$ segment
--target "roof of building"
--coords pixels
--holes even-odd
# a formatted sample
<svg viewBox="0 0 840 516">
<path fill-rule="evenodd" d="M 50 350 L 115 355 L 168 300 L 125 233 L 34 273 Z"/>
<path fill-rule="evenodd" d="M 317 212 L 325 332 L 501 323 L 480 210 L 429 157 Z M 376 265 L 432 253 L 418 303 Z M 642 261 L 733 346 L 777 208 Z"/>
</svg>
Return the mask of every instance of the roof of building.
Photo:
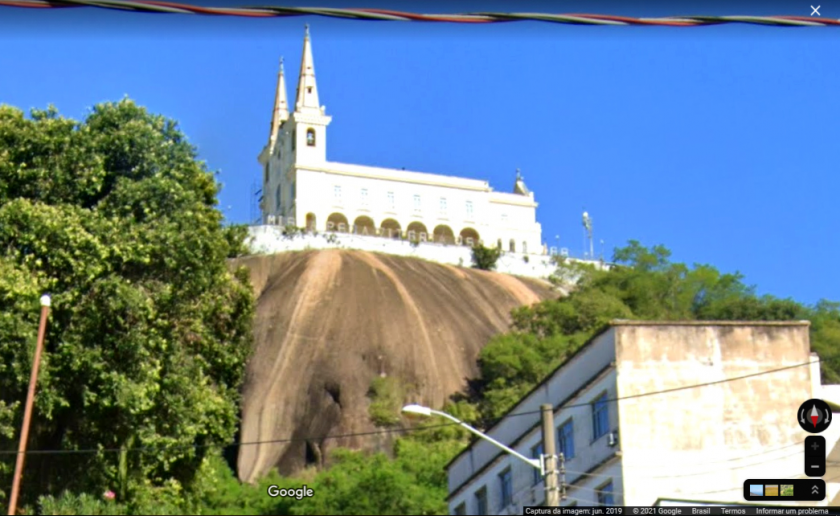
<svg viewBox="0 0 840 516">
<path fill-rule="evenodd" d="M 668 321 L 654 321 L 634 320 L 616 319 L 609 322 L 611 326 L 774 326 L 778 327 L 791 326 L 808 326 L 811 324 L 809 320 L 789 321 L 732 321 L 710 320 L 690 320 Z"/>
</svg>

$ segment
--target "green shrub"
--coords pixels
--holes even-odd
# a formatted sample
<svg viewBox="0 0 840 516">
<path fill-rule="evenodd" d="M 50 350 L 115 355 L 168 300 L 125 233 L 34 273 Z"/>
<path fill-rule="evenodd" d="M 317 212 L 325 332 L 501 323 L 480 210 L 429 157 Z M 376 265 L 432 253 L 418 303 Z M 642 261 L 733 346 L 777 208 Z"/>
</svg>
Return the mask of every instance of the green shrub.
<svg viewBox="0 0 840 516">
<path fill-rule="evenodd" d="M 39 501 L 39 513 L 43 515 L 90 515 L 94 516 L 103 515 L 121 515 L 128 514 L 127 509 L 125 506 L 112 500 L 108 500 L 104 495 L 98 497 L 84 493 L 78 495 L 67 492 L 65 492 L 57 497 L 49 496 L 41 497 Z"/>
<path fill-rule="evenodd" d="M 497 248 L 489 248 L 477 243 L 476 245 L 472 247 L 472 261 L 474 267 L 483 270 L 494 270 L 497 262 L 501 254 L 501 249 Z"/>
<path fill-rule="evenodd" d="M 379 377 L 372 380 L 368 395 L 371 400 L 369 408 L 369 414 L 373 422 L 378 426 L 392 426 L 398 424 L 401 420 L 400 413 L 405 397 L 405 389 L 396 378 L 388 377 Z"/>
</svg>

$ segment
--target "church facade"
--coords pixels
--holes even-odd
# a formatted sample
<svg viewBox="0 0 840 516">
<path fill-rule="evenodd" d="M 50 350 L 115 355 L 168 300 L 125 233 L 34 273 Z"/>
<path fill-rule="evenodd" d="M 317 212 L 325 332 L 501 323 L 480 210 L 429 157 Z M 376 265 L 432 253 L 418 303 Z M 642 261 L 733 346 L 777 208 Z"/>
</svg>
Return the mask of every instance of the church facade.
<svg viewBox="0 0 840 516">
<path fill-rule="evenodd" d="M 264 224 L 291 224 L 316 232 L 331 231 L 449 245 L 470 245 L 481 242 L 486 246 L 500 246 L 504 251 L 531 254 L 544 254 L 540 224 L 536 220 L 537 203 L 518 172 L 511 193 L 494 191 L 487 181 L 426 173 L 327 161 L 327 130 L 332 118 L 320 104 L 309 32 L 307 27 L 293 111 L 287 100 L 285 77 L 281 59 L 268 143 L 258 157 L 263 170 L 261 211 Z"/>
</svg>

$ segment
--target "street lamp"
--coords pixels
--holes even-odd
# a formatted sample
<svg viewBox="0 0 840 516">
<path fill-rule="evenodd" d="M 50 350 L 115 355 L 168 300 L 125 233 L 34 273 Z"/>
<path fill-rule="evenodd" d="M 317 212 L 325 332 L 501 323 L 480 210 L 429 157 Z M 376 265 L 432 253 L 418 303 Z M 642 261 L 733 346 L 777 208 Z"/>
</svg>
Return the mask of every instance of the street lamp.
<svg viewBox="0 0 840 516">
<path fill-rule="evenodd" d="M 541 476 L 545 476 L 544 459 L 545 455 L 541 455 L 540 459 L 530 459 L 509 447 L 505 445 L 449 414 L 416 404 L 411 404 L 403 407 L 402 412 L 408 415 L 414 415 L 426 417 L 430 417 L 434 415 L 440 416 L 450 420 L 483 439 L 512 455 L 526 462 L 533 467 L 540 470 Z"/>
</svg>

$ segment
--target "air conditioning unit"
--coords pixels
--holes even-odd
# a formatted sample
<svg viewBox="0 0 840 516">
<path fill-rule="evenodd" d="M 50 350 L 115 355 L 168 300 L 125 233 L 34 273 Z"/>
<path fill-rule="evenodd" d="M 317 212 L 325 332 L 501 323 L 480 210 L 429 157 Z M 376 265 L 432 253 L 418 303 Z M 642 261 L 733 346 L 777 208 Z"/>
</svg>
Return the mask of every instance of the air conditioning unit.
<svg viewBox="0 0 840 516">
<path fill-rule="evenodd" d="M 616 430 L 617 431 L 613 431 L 608 434 L 608 444 L 610 447 L 614 447 L 618 445 L 619 439 L 618 435 L 618 431 Z"/>
</svg>

